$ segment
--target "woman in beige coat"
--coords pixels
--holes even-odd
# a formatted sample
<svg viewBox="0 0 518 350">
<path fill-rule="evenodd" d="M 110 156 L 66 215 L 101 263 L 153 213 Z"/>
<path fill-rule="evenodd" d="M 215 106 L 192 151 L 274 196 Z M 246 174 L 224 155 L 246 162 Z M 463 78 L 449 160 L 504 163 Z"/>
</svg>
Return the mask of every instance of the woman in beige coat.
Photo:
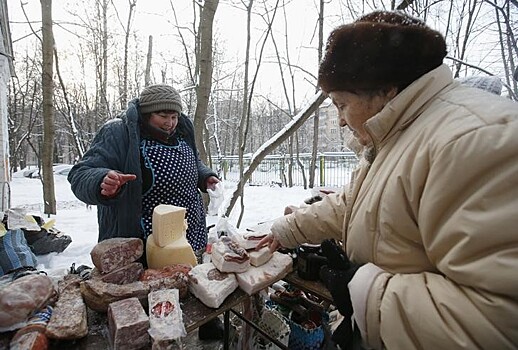
<svg viewBox="0 0 518 350">
<path fill-rule="evenodd" d="M 480 89 L 462 86 L 453 79 L 450 69 L 441 62 L 447 53 L 443 36 L 417 19 L 396 12 L 373 12 L 350 24 L 338 27 L 331 33 L 319 71 L 319 85 L 329 96 L 339 111 L 339 124 L 349 128 L 355 137 L 356 149 L 361 150 L 360 166 L 343 192 L 328 195 L 321 201 L 275 221 L 270 234 L 259 245 L 269 244 L 272 250 L 282 246 L 292 248 L 304 243 L 319 243 L 330 237 L 341 241 L 345 250 L 344 259 L 352 261 L 351 267 L 330 283 L 333 298 L 349 302 L 364 347 L 395 349 L 516 349 L 518 345 L 518 104 Z"/>
</svg>

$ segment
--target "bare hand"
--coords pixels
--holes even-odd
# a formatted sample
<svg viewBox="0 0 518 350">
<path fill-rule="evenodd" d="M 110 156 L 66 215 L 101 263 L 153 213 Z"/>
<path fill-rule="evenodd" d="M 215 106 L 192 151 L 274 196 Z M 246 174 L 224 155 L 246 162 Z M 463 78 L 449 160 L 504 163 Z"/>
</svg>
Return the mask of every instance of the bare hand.
<svg viewBox="0 0 518 350">
<path fill-rule="evenodd" d="M 207 178 L 206 183 L 206 188 L 208 189 L 215 190 L 216 188 L 216 184 L 220 182 L 220 181 L 217 177 L 213 176 L 211 176 Z"/>
<path fill-rule="evenodd" d="M 107 197 L 111 197 L 115 196 L 123 185 L 129 181 L 132 181 L 136 179 L 136 175 L 132 174 L 125 174 L 119 173 L 113 170 L 110 170 L 103 179 L 101 186 L 101 194 Z"/>
<path fill-rule="evenodd" d="M 272 233 L 271 233 L 266 236 L 260 240 L 256 246 L 255 250 L 259 250 L 261 248 L 265 246 L 269 246 L 269 251 L 272 253 L 279 249 L 282 246 Z"/>
<path fill-rule="evenodd" d="M 328 190 L 322 189 L 318 191 L 326 195 L 328 195 L 336 192 L 333 190 Z"/>
</svg>

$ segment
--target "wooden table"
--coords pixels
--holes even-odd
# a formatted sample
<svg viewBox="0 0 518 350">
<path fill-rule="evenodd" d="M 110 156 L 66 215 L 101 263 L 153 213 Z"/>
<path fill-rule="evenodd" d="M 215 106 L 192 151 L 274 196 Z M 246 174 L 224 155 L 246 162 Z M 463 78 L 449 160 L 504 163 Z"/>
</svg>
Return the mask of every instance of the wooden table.
<svg viewBox="0 0 518 350">
<path fill-rule="evenodd" d="M 191 294 L 180 303 L 182 308 L 184 325 L 188 333 L 198 328 L 209 321 L 220 315 L 224 314 L 225 322 L 225 334 L 224 338 L 225 348 L 228 350 L 230 326 L 228 322 L 229 314 L 231 309 L 239 305 L 249 297 L 245 292 L 238 288 L 232 294 L 228 296 L 220 307 L 216 309 L 207 307 L 195 297 Z M 98 350 L 110 349 L 109 341 L 107 336 L 108 332 L 107 317 L 105 313 L 100 313 L 87 308 L 87 314 L 89 331 L 87 337 L 72 341 L 64 341 L 50 340 L 49 349 Z M 7 346 L 15 332 L 8 332 L 6 333 L 0 333 L 0 349 L 4 349 L 3 344 Z"/>
<path fill-rule="evenodd" d="M 318 281 L 313 281 L 305 280 L 299 277 L 297 271 L 294 271 L 288 274 L 283 280 L 289 283 L 295 287 L 301 290 L 312 294 L 330 303 L 333 303 L 333 299 L 328 289 L 324 286 L 322 282 Z"/>
</svg>

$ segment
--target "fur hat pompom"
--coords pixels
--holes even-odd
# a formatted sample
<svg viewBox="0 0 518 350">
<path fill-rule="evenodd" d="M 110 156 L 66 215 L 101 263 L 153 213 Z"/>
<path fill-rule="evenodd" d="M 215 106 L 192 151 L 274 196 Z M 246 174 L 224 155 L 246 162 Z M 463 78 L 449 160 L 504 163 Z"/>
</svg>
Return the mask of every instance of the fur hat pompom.
<svg viewBox="0 0 518 350">
<path fill-rule="evenodd" d="M 139 97 L 140 105 L 140 110 L 142 114 L 146 114 L 156 112 L 163 110 L 172 110 L 181 113 L 182 111 L 182 101 L 180 95 L 176 89 L 168 85 L 162 84 L 152 85 L 144 88 Z"/>
<path fill-rule="evenodd" d="M 421 20 L 399 12 L 383 11 L 376 11 L 362 17 L 350 24 L 340 26 L 334 29 L 329 36 L 324 57 L 319 68 L 318 84 L 324 92 L 338 91 L 373 90 L 394 86 L 402 90 L 419 77 L 442 64 L 443 59 L 447 53 L 445 40 L 441 34 L 425 25 Z"/>
</svg>

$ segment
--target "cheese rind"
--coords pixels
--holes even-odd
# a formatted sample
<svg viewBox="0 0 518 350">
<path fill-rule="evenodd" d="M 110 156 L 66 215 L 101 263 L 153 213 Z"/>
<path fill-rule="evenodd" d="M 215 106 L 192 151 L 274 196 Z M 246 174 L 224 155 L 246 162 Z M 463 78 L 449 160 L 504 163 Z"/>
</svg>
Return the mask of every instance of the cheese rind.
<svg viewBox="0 0 518 350">
<path fill-rule="evenodd" d="M 163 247 L 157 246 L 153 237 L 155 234 L 151 234 L 148 238 L 146 244 L 146 256 L 148 268 L 157 269 L 170 265 L 179 264 L 188 264 L 196 267 L 197 263 L 196 257 L 191 246 L 185 237 L 182 237 Z"/>
<path fill-rule="evenodd" d="M 185 208 L 172 205 L 167 205 L 161 204 L 154 208 L 152 219 L 153 236 L 156 245 L 160 247 L 164 247 L 183 236 L 187 228 L 187 224 L 185 218 L 186 209 Z"/>
</svg>

